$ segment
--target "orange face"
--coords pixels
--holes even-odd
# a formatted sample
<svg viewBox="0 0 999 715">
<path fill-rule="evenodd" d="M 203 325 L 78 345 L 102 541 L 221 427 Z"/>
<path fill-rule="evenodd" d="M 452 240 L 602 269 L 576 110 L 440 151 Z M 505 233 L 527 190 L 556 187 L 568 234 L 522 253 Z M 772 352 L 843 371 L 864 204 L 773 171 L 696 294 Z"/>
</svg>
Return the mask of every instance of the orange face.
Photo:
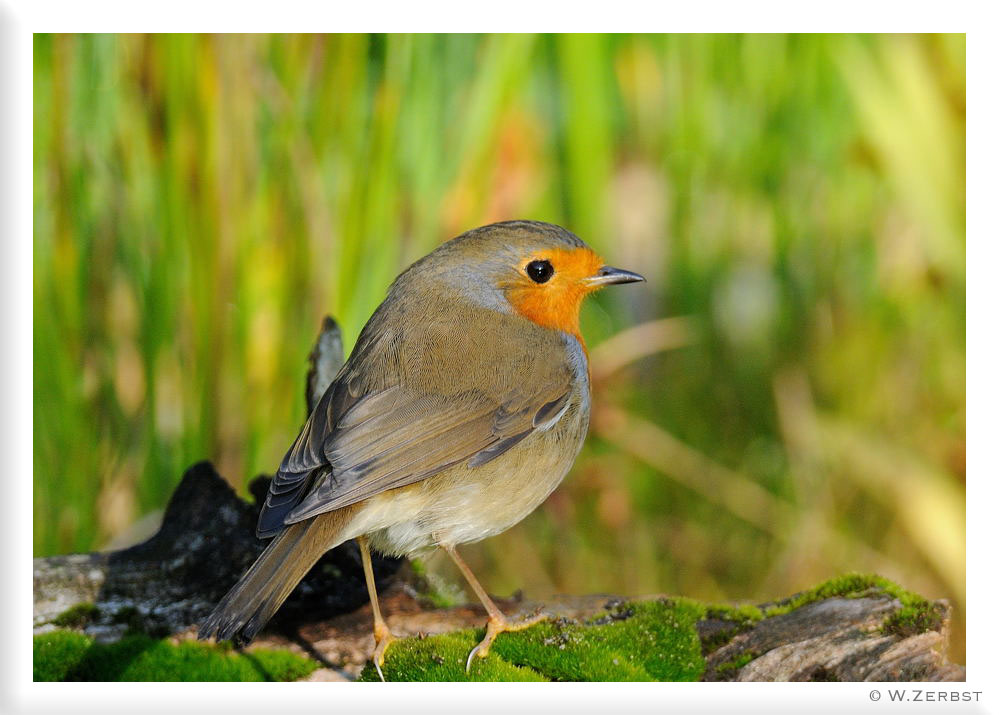
<svg viewBox="0 0 999 715">
<path fill-rule="evenodd" d="M 582 299 L 600 286 L 587 283 L 587 279 L 594 278 L 604 264 L 601 258 L 588 248 L 559 248 L 540 251 L 523 259 L 519 267 L 518 279 L 506 285 L 508 300 L 519 314 L 544 327 L 561 330 L 575 336 L 583 343 L 579 328 L 579 315 Z M 548 262 L 553 272 L 544 282 L 537 282 L 528 275 L 528 268 L 535 262 Z"/>
</svg>

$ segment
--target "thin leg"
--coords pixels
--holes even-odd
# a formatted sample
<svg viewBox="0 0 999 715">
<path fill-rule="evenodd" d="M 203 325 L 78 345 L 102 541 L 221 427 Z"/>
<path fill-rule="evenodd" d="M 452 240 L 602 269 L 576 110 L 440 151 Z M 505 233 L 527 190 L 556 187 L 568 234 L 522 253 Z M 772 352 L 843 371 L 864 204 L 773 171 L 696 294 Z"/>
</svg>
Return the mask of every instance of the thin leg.
<svg viewBox="0 0 999 715">
<path fill-rule="evenodd" d="M 381 666 L 383 666 L 386 648 L 395 639 L 381 615 L 374 577 L 370 553 L 367 538 L 363 535 L 356 538 L 360 550 L 367 588 L 373 611 L 373 628 L 375 644 L 375 648 L 372 659 L 381 680 L 385 681 Z"/>
<path fill-rule="evenodd" d="M 510 623 L 492 600 L 453 546 L 442 546 L 453 560 L 468 582 L 487 611 L 488 619 L 485 637 L 470 653 L 466 662 L 466 672 L 468 672 L 474 657 L 486 657 L 492 643 L 500 633 L 521 630 L 545 619 L 544 614 L 538 614 L 514 624 Z"/>
</svg>

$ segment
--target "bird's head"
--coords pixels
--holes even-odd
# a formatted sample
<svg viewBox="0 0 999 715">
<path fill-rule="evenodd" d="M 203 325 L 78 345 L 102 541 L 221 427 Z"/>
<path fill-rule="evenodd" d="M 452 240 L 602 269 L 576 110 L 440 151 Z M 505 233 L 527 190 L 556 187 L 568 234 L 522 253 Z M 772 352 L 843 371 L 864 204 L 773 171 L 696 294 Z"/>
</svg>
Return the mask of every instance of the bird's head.
<svg viewBox="0 0 999 715">
<path fill-rule="evenodd" d="M 483 306 L 513 312 L 543 327 L 560 330 L 579 337 L 579 315 L 583 297 L 605 286 L 646 280 L 637 273 L 609 266 L 577 236 L 557 225 L 531 221 L 507 221 L 486 226 L 467 232 L 443 245 L 412 267 L 425 275 L 432 275 Z"/>
</svg>

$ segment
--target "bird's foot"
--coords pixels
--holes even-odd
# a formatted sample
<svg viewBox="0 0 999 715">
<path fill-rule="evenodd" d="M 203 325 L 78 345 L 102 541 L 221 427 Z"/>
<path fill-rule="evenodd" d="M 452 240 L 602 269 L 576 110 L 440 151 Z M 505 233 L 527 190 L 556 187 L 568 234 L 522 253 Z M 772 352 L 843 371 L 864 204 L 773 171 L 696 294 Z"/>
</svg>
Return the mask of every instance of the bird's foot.
<svg viewBox="0 0 999 715">
<path fill-rule="evenodd" d="M 383 623 L 375 625 L 374 630 L 375 648 L 372 657 L 372 661 L 382 682 L 386 682 L 382 669 L 384 662 L 386 649 L 391 642 L 397 640 L 386 625 Z"/>
<path fill-rule="evenodd" d="M 466 673 L 469 673 L 474 657 L 484 658 L 488 655 L 490 647 L 495 639 L 500 633 L 517 631 L 525 629 L 547 618 L 545 614 L 540 612 L 516 622 L 510 622 L 504 617 L 495 618 L 491 616 L 487 622 L 485 638 L 470 652 L 466 662 Z"/>
</svg>

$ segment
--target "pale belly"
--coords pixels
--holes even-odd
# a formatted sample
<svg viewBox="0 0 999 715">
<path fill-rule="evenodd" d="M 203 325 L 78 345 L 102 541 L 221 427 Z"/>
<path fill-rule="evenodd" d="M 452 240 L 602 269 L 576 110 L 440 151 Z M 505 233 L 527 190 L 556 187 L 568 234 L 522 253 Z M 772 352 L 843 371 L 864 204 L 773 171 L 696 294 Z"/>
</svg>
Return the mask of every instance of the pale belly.
<svg viewBox="0 0 999 715">
<path fill-rule="evenodd" d="M 373 547 L 380 552 L 393 555 L 407 555 L 438 545 L 455 545 L 477 541 L 502 532 L 520 521 L 544 501 L 565 477 L 581 448 L 588 425 L 588 396 L 574 402 L 558 422 L 549 430 L 532 434 L 510 450 L 484 465 L 470 469 L 463 463 L 416 484 L 380 494 L 368 500 L 348 529 L 352 537 L 367 533 Z"/>
</svg>

